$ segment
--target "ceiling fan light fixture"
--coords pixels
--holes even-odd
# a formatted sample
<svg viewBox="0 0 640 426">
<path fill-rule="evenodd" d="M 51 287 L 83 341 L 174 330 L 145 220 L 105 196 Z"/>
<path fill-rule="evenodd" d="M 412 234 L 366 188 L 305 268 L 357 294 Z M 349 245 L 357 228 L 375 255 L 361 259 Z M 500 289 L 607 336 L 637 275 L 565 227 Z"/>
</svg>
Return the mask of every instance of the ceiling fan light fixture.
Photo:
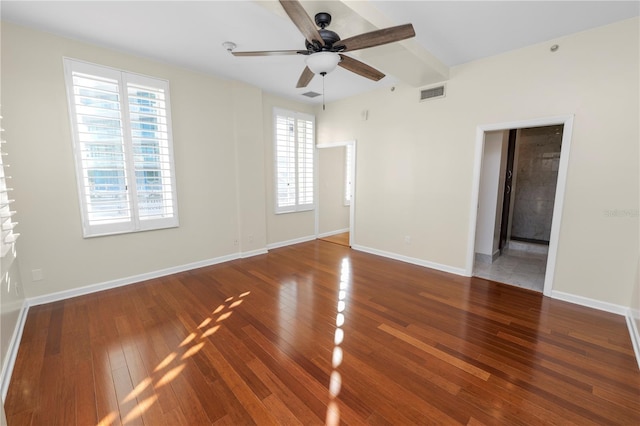
<svg viewBox="0 0 640 426">
<path fill-rule="evenodd" d="M 334 70 L 340 61 L 340 57 L 338 53 L 332 52 L 319 52 L 309 55 L 306 59 L 306 64 L 309 69 L 315 74 L 323 74 L 329 73 Z"/>
</svg>

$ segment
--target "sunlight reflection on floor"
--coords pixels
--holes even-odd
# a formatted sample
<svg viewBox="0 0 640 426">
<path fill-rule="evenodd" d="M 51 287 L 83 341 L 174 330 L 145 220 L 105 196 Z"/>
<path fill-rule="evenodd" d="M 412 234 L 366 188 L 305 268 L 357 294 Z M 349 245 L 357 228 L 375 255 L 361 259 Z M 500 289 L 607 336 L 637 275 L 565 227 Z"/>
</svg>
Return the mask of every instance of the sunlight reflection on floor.
<svg viewBox="0 0 640 426">
<path fill-rule="evenodd" d="M 185 369 L 187 360 L 202 350 L 206 343 L 206 339 L 214 335 L 221 328 L 221 323 L 232 315 L 233 309 L 238 307 L 251 292 L 247 291 L 236 297 L 228 297 L 225 302 L 212 311 L 211 316 L 204 318 L 194 331 L 187 335 L 175 350 L 166 355 L 164 359 L 155 367 L 149 377 L 145 378 L 138 383 L 127 396 L 117 403 L 120 407 L 125 403 L 142 398 L 136 405 L 127 412 L 121 410 L 119 414 L 123 424 L 128 424 L 143 416 L 146 411 L 158 401 L 158 395 L 153 391 L 173 382 Z M 118 419 L 118 413 L 113 411 L 100 420 L 97 426 L 106 426 L 116 423 Z M 155 393 L 145 398 L 140 396 L 145 392 L 150 390 Z M 177 361 L 178 354 L 183 350 L 179 348 L 187 348 Z M 209 328 L 208 326 L 213 320 L 217 324 Z M 195 343 L 199 335 L 200 342 Z"/>
<path fill-rule="evenodd" d="M 337 400 L 339 394 L 342 386 L 342 377 L 338 369 L 343 361 L 343 350 L 340 345 L 343 343 L 345 335 L 343 328 L 346 320 L 345 315 L 347 290 L 349 286 L 351 274 L 351 267 L 349 259 L 345 257 L 342 259 L 338 297 L 336 309 L 337 310 L 336 319 L 336 329 L 334 337 L 334 348 L 332 354 L 332 364 L 333 370 L 330 376 L 329 391 L 329 396 L 330 400 L 328 404 L 327 409 L 325 424 L 329 426 L 335 426 L 340 424 L 340 412 Z"/>
</svg>

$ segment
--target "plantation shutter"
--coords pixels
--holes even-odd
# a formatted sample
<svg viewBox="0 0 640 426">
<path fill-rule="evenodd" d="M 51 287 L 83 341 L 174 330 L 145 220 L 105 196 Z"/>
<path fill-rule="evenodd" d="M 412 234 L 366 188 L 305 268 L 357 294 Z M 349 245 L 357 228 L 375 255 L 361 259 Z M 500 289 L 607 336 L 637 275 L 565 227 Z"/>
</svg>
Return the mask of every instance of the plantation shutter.
<svg viewBox="0 0 640 426">
<path fill-rule="evenodd" d="M 276 178 L 275 189 L 276 194 L 275 207 L 276 214 L 314 209 L 314 181 L 315 121 L 314 116 L 278 109 L 274 109 L 275 176 Z"/>
<path fill-rule="evenodd" d="M 352 192 L 353 158 L 353 144 L 349 144 L 345 146 L 345 176 L 344 199 L 344 205 L 350 205 L 352 198 Z"/>
<path fill-rule="evenodd" d="M 19 235 L 13 231 L 18 223 L 13 221 L 13 217 L 16 212 L 11 210 L 11 206 L 14 201 L 9 195 L 12 189 L 8 187 L 7 182 L 11 177 L 5 173 L 5 168 L 9 168 L 9 165 L 4 162 L 4 158 L 6 154 L 2 148 L 6 142 L 0 135 L 0 257 L 4 257 L 13 250 L 13 246 Z M 0 128 L 0 132 L 4 132 L 4 129 Z"/>
<path fill-rule="evenodd" d="M 77 138 L 76 150 L 80 163 L 79 171 L 81 200 L 85 208 L 85 228 L 98 228 L 102 226 L 119 224 L 119 229 L 125 230 L 131 222 L 132 214 L 127 192 L 127 182 L 124 148 L 121 100 L 119 90 L 118 74 L 114 73 L 113 78 L 101 77 L 74 71 L 73 76 L 73 108 L 75 112 L 76 131 L 74 132 Z"/>
<path fill-rule="evenodd" d="M 166 100 L 167 92 L 166 88 L 155 82 L 140 76 L 128 76 L 127 89 L 133 156 L 133 165 L 135 176 L 135 186 L 138 216 L 141 222 L 141 228 L 147 228 L 146 222 L 153 222 L 174 216 L 175 200 L 173 188 L 172 156 L 168 125 L 167 104 Z"/>
<path fill-rule="evenodd" d="M 168 85 L 166 81 L 132 74 L 110 68 L 64 59 L 75 154 L 79 193 L 85 237 L 163 228 L 177 226 L 177 217 L 168 103 Z"/>
<path fill-rule="evenodd" d="M 298 152 L 298 206 L 305 208 L 312 208 L 314 204 L 314 124 L 312 120 L 301 118 L 297 120 L 298 130 L 297 134 Z"/>
<path fill-rule="evenodd" d="M 295 127 L 295 117 L 286 115 L 276 115 L 275 124 L 276 176 L 276 212 L 283 212 L 295 210 L 296 200 L 296 172 Z"/>
</svg>

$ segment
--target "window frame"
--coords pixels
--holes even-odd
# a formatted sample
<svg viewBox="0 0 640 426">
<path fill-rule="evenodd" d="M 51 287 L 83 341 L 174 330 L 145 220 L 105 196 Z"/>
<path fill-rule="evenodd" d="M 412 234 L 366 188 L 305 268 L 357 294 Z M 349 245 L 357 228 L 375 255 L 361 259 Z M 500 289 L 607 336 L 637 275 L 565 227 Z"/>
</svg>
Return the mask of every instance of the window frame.
<svg viewBox="0 0 640 426">
<path fill-rule="evenodd" d="M 171 119 L 170 89 L 168 80 L 138 74 L 123 70 L 70 58 L 64 57 L 63 60 L 69 119 L 71 123 L 71 135 L 83 234 L 85 238 L 179 227 L 177 193 Z M 115 220 L 110 223 L 96 224 L 91 222 L 84 174 L 88 168 L 83 164 L 82 145 L 80 139 L 78 117 L 76 107 L 73 76 L 75 72 L 92 76 L 98 79 L 109 79 L 117 82 L 120 119 L 120 128 L 122 132 L 121 143 L 124 159 L 124 175 L 126 202 L 130 211 L 130 216 L 122 220 Z M 158 155 L 160 163 L 168 163 L 166 169 L 170 176 L 164 178 L 161 191 L 170 194 L 170 201 L 161 205 L 164 210 L 170 205 L 171 214 L 165 217 L 149 218 L 141 218 L 142 212 L 138 202 L 138 188 L 134 155 L 134 147 L 129 96 L 128 90 L 132 86 L 144 86 L 152 90 L 162 91 L 164 98 L 164 118 L 166 122 L 166 153 Z M 160 160 L 164 157 L 166 161 Z"/>
<path fill-rule="evenodd" d="M 317 171 L 316 160 L 317 156 L 315 115 L 293 111 L 275 107 L 273 110 L 273 135 L 274 187 L 274 210 L 275 214 L 282 214 L 315 210 L 316 206 L 316 191 Z M 293 179 L 295 186 L 295 201 L 293 205 L 280 205 L 279 194 L 278 133 L 278 121 L 279 117 L 285 117 L 294 121 L 294 144 L 293 151 L 295 154 L 295 178 Z M 311 123 L 312 129 L 311 141 L 309 143 L 304 137 L 304 142 L 311 144 L 312 154 L 311 164 L 312 170 L 312 180 L 311 185 L 312 203 L 300 203 L 301 194 L 300 177 L 301 161 L 299 155 L 300 150 L 299 123 L 301 120 L 306 121 Z"/>
</svg>

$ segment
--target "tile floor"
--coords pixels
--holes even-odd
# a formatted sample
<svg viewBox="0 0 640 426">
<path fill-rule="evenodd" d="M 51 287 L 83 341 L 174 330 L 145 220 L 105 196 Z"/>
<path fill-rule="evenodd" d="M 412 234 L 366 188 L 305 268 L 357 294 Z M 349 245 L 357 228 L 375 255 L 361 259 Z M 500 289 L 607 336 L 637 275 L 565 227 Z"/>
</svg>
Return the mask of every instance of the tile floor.
<svg viewBox="0 0 640 426">
<path fill-rule="evenodd" d="M 511 241 L 508 248 L 504 250 L 502 255 L 491 264 L 483 263 L 476 260 L 473 274 L 478 277 L 488 279 L 494 281 L 513 285 L 541 292 L 543 291 L 544 277 L 546 268 L 548 247 L 543 245 L 535 244 L 523 243 Z"/>
</svg>

